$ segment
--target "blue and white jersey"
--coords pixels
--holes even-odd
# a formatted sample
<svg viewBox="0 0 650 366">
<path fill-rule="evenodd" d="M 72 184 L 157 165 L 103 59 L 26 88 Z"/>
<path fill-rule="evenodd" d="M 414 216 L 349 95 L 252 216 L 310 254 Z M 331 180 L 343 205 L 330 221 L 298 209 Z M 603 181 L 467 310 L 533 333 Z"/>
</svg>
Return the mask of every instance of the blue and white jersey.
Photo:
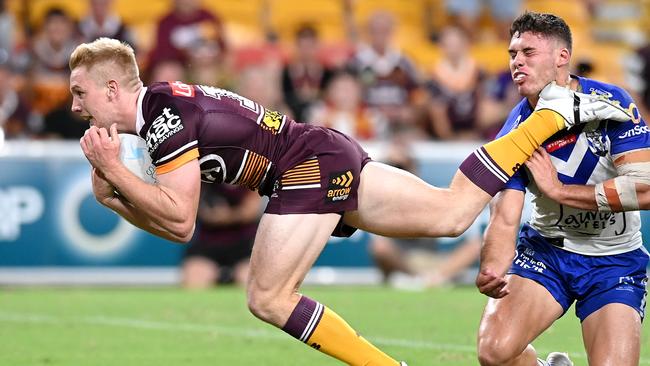
<svg viewBox="0 0 650 366">
<path fill-rule="evenodd" d="M 622 155 L 637 150 L 650 149 L 650 137 L 648 128 L 640 116 L 629 94 L 619 87 L 589 79 L 576 77 L 579 82 L 579 91 L 584 93 L 599 94 L 619 102 L 622 107 L 629 108 L 636 118 L 627 122 L 621 123 L 610 121 L 596 121 L 559 132 L 544 142 L 543 146 L 549 154 L 558 174 L 559 180 L 565 184 L 593 185 L 618 176 L 614 161 Z M 528 224 L 546 238 L 563 238 L 563 249 L 573 252 L 588 255 L 609 255 L 622 253 L 634 250 L 642 246 L 642 240 L 640 230 L 640 215 L 638 211 L 617 213 L 592 211 L 577 209 L 560 204 L 541 194 L 527 169 L 520 169 L 511 179 L 504 189 L 513 189 L 524 191 L 528 188 L 533 195 L 531 217 Z M 519 123 L 529 117 L 533 110 L 525 97 L 512 111 L 499 134 L 501 136 L 517 127 Z"/>
</svg>

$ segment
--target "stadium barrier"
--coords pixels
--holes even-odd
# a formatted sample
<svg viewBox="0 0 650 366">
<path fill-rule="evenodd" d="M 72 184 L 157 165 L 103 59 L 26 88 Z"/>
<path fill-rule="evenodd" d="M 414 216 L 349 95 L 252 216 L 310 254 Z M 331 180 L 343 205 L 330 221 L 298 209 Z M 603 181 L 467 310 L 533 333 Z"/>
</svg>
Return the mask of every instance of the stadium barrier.
<svg viewBox="0 0 650 366">
<path fill-rule="evenodd" d="M 167 284 L 176 282 L 183 246 L 156 237 L 134 227 L 114 213 L 98 204 L 92 194 L 89 166 L 76 142 L 33 141 L 27 142 L 9 142 L 0 153 L 0 284 Z M 358 232 L 349 239 L 334 238 L 329 242 L 308 279 L 311 283 L 375 283 L 380 280 L 367 251 L 369 237 L 368 233 Z M 419 177 L 437 186 L 447 186 L 458 165 L 478 145 L 471 143 L 423 143 L 413 145 L 413 153 L 417 161 Z M 386 147 L 379 142 L 365 145 L 373 159 L 381 160 Z M 644 215 L 644 227 L 650 228 L 650 217 Z"/>
</svg>

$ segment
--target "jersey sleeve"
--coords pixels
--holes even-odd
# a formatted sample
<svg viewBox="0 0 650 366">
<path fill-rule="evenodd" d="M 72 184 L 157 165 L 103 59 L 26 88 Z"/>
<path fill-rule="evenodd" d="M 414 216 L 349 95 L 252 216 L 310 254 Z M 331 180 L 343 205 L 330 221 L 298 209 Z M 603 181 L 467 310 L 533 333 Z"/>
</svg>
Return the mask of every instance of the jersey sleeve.
<svg viewBox="0 0 650 366">
<path fill-rule="evenodd" d="M 144 138 L 147 143 L 148 150 L 158 175 L 170 172 L 199 157 L 198 144 L 198 127 L 202 114 L 197 106 L 180 98 L 162 93 L 150 94 L 145 100 L 146 108 L 143 112 L 146 121 Z"/>
<path fill-rule="evenodd" d="M 532 112 L 529 108 L 525 108 L 528 106 L 526 100 L 524 99 L 512 110 L 503 126 L 495 138 L 499 138 L 505 135 L 518 126 L 520 122 L 526 119 Z M 513 189 L 525 192 L 529 182 L 528 175 L 524 173 L 525 169 L 519 169 L 508 181 L 502 189 Z"/>
</svg>

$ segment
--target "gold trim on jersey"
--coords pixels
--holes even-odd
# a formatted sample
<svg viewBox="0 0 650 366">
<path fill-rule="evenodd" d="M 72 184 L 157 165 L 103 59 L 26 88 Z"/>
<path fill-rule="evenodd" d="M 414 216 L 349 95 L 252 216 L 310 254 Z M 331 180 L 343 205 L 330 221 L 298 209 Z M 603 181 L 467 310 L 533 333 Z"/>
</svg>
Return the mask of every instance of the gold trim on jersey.
<svg viewBox="0 0 650 366">
<path fill-rule="evenodd" d="M 320 187 L 321 176 L 319 163 L 317 158 L 313 157 L 295 166 L 284 173 L 281 178 L 281 183 L 282 189 L 315 188 Z"/>
<path fill-rule="evenodd" d="M 159 175 L 171 172 L 172 171 L 193 160 L 198 158 L 199 156 L 198 148 L 194 148 L 184 153 L 172 160 L 166 163 L 156 167 L 156 174 Z"/>
<path fill-rule="evenodd" d="M 244 186 L 254 190 L 258 188 L 266 173 L 270 164 L 269 159 L 252 151 L 248 150 L 240 167 L 241 173 L 237 179 L 231 183 Z"/>
</svg>

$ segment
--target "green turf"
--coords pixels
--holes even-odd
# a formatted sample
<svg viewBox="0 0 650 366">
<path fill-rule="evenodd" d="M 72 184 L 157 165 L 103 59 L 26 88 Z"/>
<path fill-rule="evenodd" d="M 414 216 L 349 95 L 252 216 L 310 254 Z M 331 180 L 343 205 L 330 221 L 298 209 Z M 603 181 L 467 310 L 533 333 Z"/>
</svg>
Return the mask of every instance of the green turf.
<svg viewBox="0 0 650 366">
<path fill-rule="evenodd" d="M 223 288 L 200 292 L 191 292 L 175 289 L 0 289 L 0 366 L 42 365 L 92 366 L 115 365 L 123 366 L 198 365 L 315 365 L 337 365 L 341 364 L 309 348 L 278 330 L 255 319 L 246 310 L 244 292 L 235 288 Z M 312 287 L 304 290 L 306 294 L 328 305 L 349 321 L 357 330 L 394 357 L 408 361 L 410 366 L 427 365 L 477 365 L 475 351 L 475 334 L 482 309 L 486 299 L 473 288 L 447 289 L 424 292 L 408 292 L 372 287 Z M 586 365 L 577 319 L 570 313 L 552 327 L 535 345 L 542 352 L 561 350 L 571 352 L 577 365 Z M 650 349 L 646 330 L 643 339 L 642 364 L 650 364 Z"/>
</svg>

